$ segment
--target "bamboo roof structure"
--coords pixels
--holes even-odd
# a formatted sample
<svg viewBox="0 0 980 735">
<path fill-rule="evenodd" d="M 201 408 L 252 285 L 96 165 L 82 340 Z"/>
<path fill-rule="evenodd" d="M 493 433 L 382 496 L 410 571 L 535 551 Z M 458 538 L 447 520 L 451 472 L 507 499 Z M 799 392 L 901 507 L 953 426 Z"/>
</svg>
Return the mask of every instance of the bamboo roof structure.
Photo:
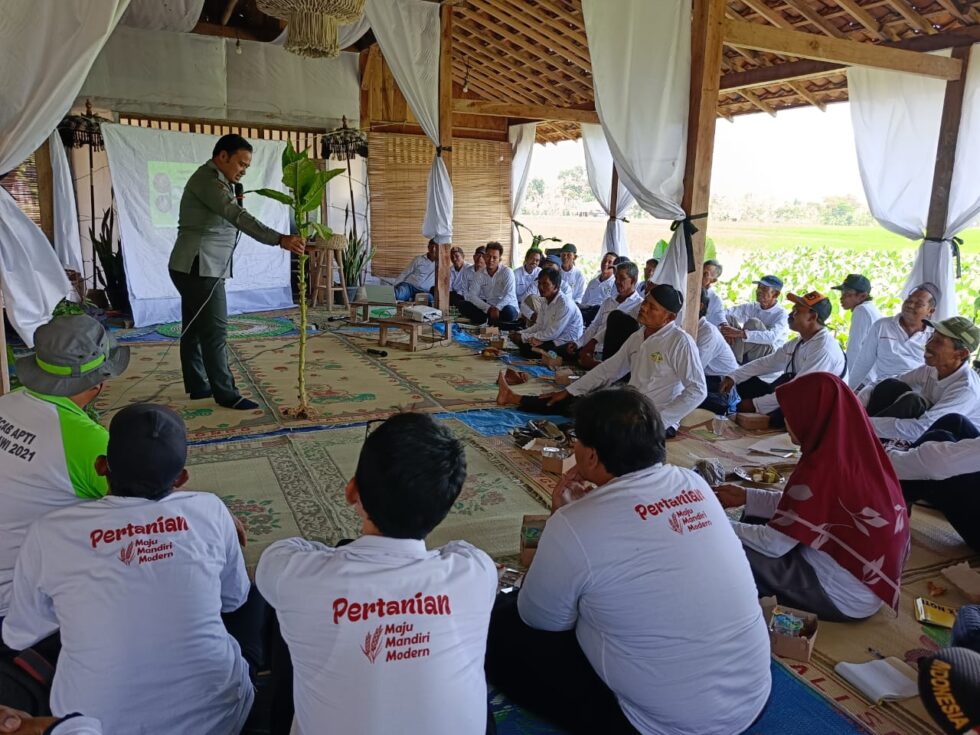
<svg viewBox="0 0 980 735">
<path fill-rule="evenodd" d="M 924 52 L 980 41 L 980 0 L 727 0 L 725 46 L 720 68 L 721 87 L 716 114 L 727 119 L 762 112 L 773 115 L 782 110 L 806 106 L 819 107 L 847 100 L 846 64 L 876 60 L 886 48 Z M 538 142 L 555 142 L 580 136 L 579 122 L 596 121 L 590 60 L 580 0 L 444 0 L 453 7 L 453 50 L 454 112 L 506 117 L 511 122 L 539 119 Z M 206 0 L 196 32 L 268 41 L 282 32 L 280 21 L 260 13 L 253 0 Z M 375 41 L 369 32 L 353 50 L 368 49 Z"/>
</svg>

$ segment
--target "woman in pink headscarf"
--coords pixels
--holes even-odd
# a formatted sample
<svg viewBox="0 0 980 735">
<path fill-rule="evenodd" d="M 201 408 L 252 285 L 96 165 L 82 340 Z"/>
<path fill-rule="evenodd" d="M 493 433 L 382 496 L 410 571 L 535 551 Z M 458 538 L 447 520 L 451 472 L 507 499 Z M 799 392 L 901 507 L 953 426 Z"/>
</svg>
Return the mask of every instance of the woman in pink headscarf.
<svg viewBox="0 0 980 735">
<path fill-rule="evenodd" d="M 740 522 L 733 523 L 751 565 L 760 596 L 776 595 L 781 603 L 815 613 L 824 620 L 843 621 L 870 618 L 883 604 L 898 609 L 901 573 L 909 548 L 908 516 L 899 481 L 856 396 L 839 378 L 828 373 L 805 374 L 778 388 L 776 394 L 791 437 L 800 445 L 802 457 L 781 493 L 726 485 L 717 488 L 719 500 L 728 508 L 745 503 L 745 517 L 769 519 L 764 525 Z"/>
</svg>

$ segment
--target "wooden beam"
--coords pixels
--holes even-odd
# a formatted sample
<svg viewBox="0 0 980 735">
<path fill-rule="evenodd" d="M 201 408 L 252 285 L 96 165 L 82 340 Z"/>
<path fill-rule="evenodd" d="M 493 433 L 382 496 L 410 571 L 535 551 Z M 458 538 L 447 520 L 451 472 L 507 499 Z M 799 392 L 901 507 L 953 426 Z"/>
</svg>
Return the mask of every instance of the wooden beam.
<svg viewBox="0 0 980 735">
<path fill-rule="evenodd" d="M 807 89 L 803 83 L 789 82 L 788 86 L 801 97 L 812 105 L 816 107 L 822 112 L 826 112 L 826 104 Z"/>
<path fill-rule="evenodd" d="M 834 38 L 845 38 L 844 34 L 840 31 L 830 22 L 819 14 L 808 4 L 808 0 L 784 0 L 788 7 L 794 10 L 801 15 L 814 26 L 827 35 Z"/>
<path fill-rule="evenodd" d="M 456 112 L 477 114 L 501 117 L 521 118 L 570 122 L 599 124 L 599 119 L 595 110 L 581 109 L 543 105 L 506 103 L 467 99 L 454 99 L 451 108 Z"/>
<path fill-rule="evenodd" d="M 619 177 L 617 169 L 613 161 L 612 167 L 611 184 L 609 214 L 609 218 L 615 218 L 618 206 L 618 195 Z"/>
<path fill-rule="evenodd" d="M 227 0 L 226 6 L 221 18 L 221 26 L 227 26 L 235 9 L 238 4 L 239 0 Z"/>
<path fill-rule="evenodd" d="M 692 24 L 690 98 L 682 207 L 689 216 L 708 212 L 710 187 L 725 20 L 726 0 L 694 0 Z M 699 231 L 693 236 L 694 272 L 689 273 L 685 298 L 686 307 L 683 326 L 688 333 L 696 338 L 699 313 L 701 273 L 703 266 L 707 218 L 693 220 Z"/>
<path fill-rule="evenodd" d="M 54 198 L 53 175 L 49 142 L 47 138 L 35 152 L 35 161 L 38 191 L 38 198 L 40 218 L 40 228 L 50 243 L 54 244 Z"/>
<path fill-rule="evenodd" d="M 773 25 L 780 28 L 791 28 L 792 24 L 778 11 L 768 6 L 765 0 L 741 0 L 745 5 Z"/>
<path fill-rule="evenodd" d="M 896 11 L 914 28 L 926 34 L 936 34 L 937 30 L 933 27 L 931 23 L 918 13 L 904 0 L 886 0 L 886 4 L 893 8 Z"/>
<path fill-rule="evenodd" d="M 441 29 L 439 55 L 439 136 L 442 158 L 451 180 L 453 159 L 452 150 L 453 125 L 452 74 L 453 34 L 453 6 L 445 2 L 440 8 Z M 436 295 L 436 307 L 442 310 L 446 316 L 450 313 L 450 293 L 451 243 L 443 243 L 438 246 L 435 281 Z"/>
<path fill-rule="evenodd" d="M 776 117 L 776 110 L 760 98 L 754 93 L 747 89 L 741 89 L 736 92 L 762 111 L 773 117 Z"/>
<path fill-rule="evenodd" d="M 773 28 L 759 24 L 730 20 L 725 22 L 725 41 L 727 45 L 754 49 L 789 56 L 877 68 L 916 74 L 951 81 L 959 78 L 962 68 L 958 60 L 877 45 L 833 38 L 825 38 L 812 34 Z"/>
<path fill-rule="evenodd" d="M 371 90 L 367 78 L 370 65 L 371 50 L 369 49 L 359 53 L 360 86 L 359 99 L 360 113 L 359 126 L 362 131 L 366 131 L 370 129 Z"/>
<path fill-rule="evenodd" d="M 926 237 L 930 239 L 942 239 L 945 233 L 950 191 L 961 119 L 965 87 L 965 74 L 964 78 L 947 83 L 942 112 L 941 123 L 927 223 Z M 959 60 L 966 69 L 969 63 L 971 47 L 963 47 L 952 50 L 953 58 Z"/>
<path fill-rule="evenodd" d="M 967 25 L 972 25 L 975 21 L 963 12 L 963 11 L 955 0 L 938 0 L 939 4 L 958 20 Z"/>
<path fill-rule="evenodd" d="M 882 40 L 888 40 L 887 35 L 881 31 L 881 26 L 870 13 L 858 4 L 857 0 L 836 0 L 834 1 L 867 30 Z"/>
</svg>

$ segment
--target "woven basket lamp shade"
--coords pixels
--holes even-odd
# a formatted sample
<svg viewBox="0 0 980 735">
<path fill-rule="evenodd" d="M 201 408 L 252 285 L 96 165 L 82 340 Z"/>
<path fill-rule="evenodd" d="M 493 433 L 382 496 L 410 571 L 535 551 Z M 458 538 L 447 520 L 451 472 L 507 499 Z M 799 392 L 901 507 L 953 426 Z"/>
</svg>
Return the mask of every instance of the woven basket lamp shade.
<svg viewBox="0 0 980 735">
<path fill-rule="evenodd" d="M 287 21 L 287 38 L 285 44 L 285 49 L 298 55 L 314 58 L 333 58 L 340 54 L 337 31 L 338 25 L 351 23 L 359 19 L 363 11 L 366 0 L 257 0 L 256 5 L 262 13 Z"/>
</svg>

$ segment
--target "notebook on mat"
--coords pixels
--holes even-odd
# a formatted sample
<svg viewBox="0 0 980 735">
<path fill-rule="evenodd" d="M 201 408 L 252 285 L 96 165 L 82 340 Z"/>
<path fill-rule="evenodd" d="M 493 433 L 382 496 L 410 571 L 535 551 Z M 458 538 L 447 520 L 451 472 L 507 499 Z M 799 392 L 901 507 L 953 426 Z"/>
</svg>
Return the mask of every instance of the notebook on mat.
<svg viewBox="0 0 980 735">
<path fill-rule="evenodd" d="M 862 663 L 839 662 L 835 667 L 836 672 L 860 691 L 870 701 L 877 704 L 883 701 L 904 699 L 916 696 L 918 692 L 915 670 L 894 656 Z"/>
</svg>

